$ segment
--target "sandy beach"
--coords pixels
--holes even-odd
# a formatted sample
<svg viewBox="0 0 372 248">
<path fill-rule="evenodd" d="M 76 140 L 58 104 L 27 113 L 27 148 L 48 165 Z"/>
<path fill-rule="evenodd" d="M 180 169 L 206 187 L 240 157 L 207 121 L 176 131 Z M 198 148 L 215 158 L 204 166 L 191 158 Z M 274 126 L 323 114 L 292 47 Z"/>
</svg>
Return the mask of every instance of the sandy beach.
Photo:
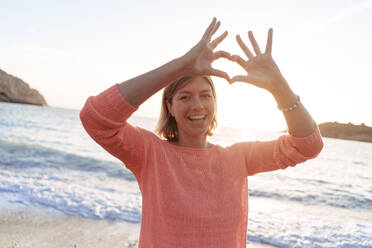
<svg viewBox="0 0 372 248">
<path fill-rule="evenodd" d="M 70 247 L 74 248 L 87 247 L 100 247 L 104 248 L 129 247 L 127 248 L 137 247 L 139 228 L 139 224 L 134 224 L 112 220 L 96 220 L 75 216 L 69 216 L 46 208 L 40 209 L 25 207 L 17 207 L 16 210 L 7 208 L 0 211 L 0 247 L 5 248 L 11 248 L 36 247 L 40 248 L 63 247 Z"/>
<path fill-rule="evenodd" d="M 89 247 L 112 248 L 137 248 L 140 228 L 140 224 L 134 224 L 120 221 L 110 220 L 94 220 L 77 216 L 70 216 L 48 208 L 38 208 L 11 203 L 1 207 L 0 214 L 0 248 L 22 248 L 33 247 L 44 248 L 61 247 L 82 248 Z M 274 246 L 257 243 L 250 243 L 247 247 L 258 248 L 269 248 Z"/>
</svg>

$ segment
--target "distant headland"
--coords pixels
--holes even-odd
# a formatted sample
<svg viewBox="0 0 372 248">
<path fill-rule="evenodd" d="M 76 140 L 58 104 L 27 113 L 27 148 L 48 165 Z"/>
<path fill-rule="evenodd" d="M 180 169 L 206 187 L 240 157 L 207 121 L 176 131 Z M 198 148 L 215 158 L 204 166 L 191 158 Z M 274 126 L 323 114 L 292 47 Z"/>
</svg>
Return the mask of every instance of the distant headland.
<svg viewBox="0 0 372 248">
<path fill-rule="evenodd" d="M 325 122 L 327 123 L 322 123 L 318 125 L 321 133 L 323 137 L 336 138 L 340 139 L 353 140 L 359 141 L 372 142 L 372 127 L 367 126 L 363 123 L 360 125 L 355 125 L 351 123 L 343 124 L 345 123 L 331 122 Z"/>
<path fill-rule="evenodd" d="M 9 74 L 4 71 L 0 69 L 0 102 L 5 102 L 18 103 L 38 105 L 47 105 L 45 98 L 35 89 L 30 88 L 30 86 L 22 80 Z"/>
</svg>

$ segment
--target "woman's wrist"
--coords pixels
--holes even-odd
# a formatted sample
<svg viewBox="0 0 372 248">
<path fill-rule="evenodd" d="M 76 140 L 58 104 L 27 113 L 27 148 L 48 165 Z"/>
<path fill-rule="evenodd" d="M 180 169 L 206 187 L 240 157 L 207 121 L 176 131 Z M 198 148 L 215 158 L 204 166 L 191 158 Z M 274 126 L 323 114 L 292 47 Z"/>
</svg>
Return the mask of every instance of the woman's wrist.
<svg viewBox="0 0 372 248">
<path fill-rule="evenodd" d="M 184 58 L 184 56 L 180 57 L 179 57 L 171 61 L 171 63 L 175 70 L 175 72 L 178 78 L 184 77 L 186 76 L 190 76 L 187 67 L 188 67 L 188 63 L 187 62 Z"/>
<path fill-rule="evenodd" d="M 285 109 L 292 106 L 298 102 L 298 97 L 292 90 L 288 84 L 285 80 L 281 80 L 281 81 L 277 83 L 275 89 L 271 90 L 270 92 L 273 96 L 277 103 L 279 109 Z"/>
<path fill-rule="evenodd" d="M 191 67 L 193 61 L 190 61 L 188 54 L 186 54 L 173 60 L 176 66 L 178 71 L 178 75 L 181 77 L 190 76 L 194 76 L 195 73 Z"/>
</svg>

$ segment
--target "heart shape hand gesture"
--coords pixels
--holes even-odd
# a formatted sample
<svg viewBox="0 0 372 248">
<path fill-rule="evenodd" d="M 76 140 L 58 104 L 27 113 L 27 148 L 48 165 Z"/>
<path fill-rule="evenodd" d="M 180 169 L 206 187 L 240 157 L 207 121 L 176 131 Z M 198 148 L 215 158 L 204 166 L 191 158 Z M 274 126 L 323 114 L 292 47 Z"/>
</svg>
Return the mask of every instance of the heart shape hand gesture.
<svg viewBox="0 0 372 248">
<path fill-rule="evenodd" d="M 272 57 L 272 51 L 273 29 L 269 28 L 265 52 L 262 52 L 251 31 L 248 32 L 248 37 L 253 47 L 254 53 L 248 48 L 239 35 L 236 36 L 237 43 L 243 51 L 247 58 L 245 61 L 240 55 L 231 55 L 225 51 L 213 51 L 227 36 L 227 31 L 211 42 L 211 39 L 218 29 L 221 23 L 214 18 L 212 22 L 207 29 L 202 38 L 183 58 L 185 62 L 186 73 L 192 76 L 197 75 L 201 75 L 216 76 L 224 78 L 230 83 L 237 82 L 245 82 L 267 90 L 272 93 L 281 88 L 286 82 L 279 69 Z M 247 75 L 238 75 L 230 78 L 226 72 L 213 68 L 211 63 L 220 58 L 225 58 L 238 64 L 247 72 Z"/>
</svg>

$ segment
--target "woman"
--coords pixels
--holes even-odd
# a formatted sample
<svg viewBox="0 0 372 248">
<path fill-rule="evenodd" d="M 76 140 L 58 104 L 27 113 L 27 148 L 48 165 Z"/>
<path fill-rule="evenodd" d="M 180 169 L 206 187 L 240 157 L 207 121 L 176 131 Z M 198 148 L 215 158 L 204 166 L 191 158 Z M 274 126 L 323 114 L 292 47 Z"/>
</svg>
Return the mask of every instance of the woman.
<svg viewBox="0 0 372 248">
<path fill-rule="evenodd" d="M 322 149 L 323 144 L 317 126 L 296 95 L 291 90 L 271 56 L 272 32 L 270 28 L 265 52 L 262 53 L 251 31 L 248 36 L 254 49 L 255 56 L 237 35 L 237 41 L 248 58 L 247 62 L 237 55 L 232 56 L 224 51 L 213 52 L 215 48 L 226 38 L 227 32 L 212 41 L 212 37 L 221 24 L 214 18 L 199 43 L 183 56 L 147 73 L 111 87 L 95 97 L 90 96 L 80 114 L 81 120 L 86 130 L 93 139 L 111 154 L 121 160 L 137 179 L 142 195 L 142 215 L 139 248 L 191 247 L 198 248 L 217 247 L 236 248 L 246 247 L 248 195 L 247 176 L 262 172 L 286 168 L 316 157 Z M 216 76 L 224 78 L 230 82 L 242 81 L 253 84 L 270 92 L 276 100 L 286 119 L 290 135 L 283 135 L 276 140 L 264 142 L 248 142 L 238 143 L 228 147 L 222 147 L 208 142 L 207 138 L 216 124 L 215 117 L 216 97 L 213 84 L 208 76 Z M 142 102 L 164 87 L 161 117 L 158 124 L 157 130 L 162 139 L 152 133 L 141 128 L 130 125 L 126 121 Z M 212 68 L 211 63 L 220 58 L 225 58 L 236 62 L 248 72 L 246 76 L 236 76 L 231 79 L 226 72 Z"/>
</svg>

